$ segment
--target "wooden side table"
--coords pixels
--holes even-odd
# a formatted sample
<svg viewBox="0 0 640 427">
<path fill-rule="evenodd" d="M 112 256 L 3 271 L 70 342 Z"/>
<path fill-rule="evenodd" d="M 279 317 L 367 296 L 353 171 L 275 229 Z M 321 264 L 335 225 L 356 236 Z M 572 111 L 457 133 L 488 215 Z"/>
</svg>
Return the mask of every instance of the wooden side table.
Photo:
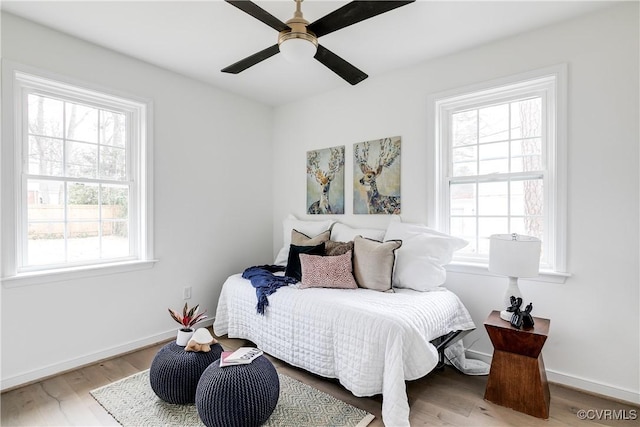
<svg viewBox="0 0 640 427">
<path fill-rule="evenodd" d="M 534 327 L 529 329 L 518 329 L 501 319 L 499 311 L 493 311 L 488 317 L 484 324 L 494 348 L 494 352 L 484 398 L 489 401 L 540 418 L 549 419 L 550 394 L 541 351 L 548 336 L 550 320 L 534 317 Z"/>
</svg>

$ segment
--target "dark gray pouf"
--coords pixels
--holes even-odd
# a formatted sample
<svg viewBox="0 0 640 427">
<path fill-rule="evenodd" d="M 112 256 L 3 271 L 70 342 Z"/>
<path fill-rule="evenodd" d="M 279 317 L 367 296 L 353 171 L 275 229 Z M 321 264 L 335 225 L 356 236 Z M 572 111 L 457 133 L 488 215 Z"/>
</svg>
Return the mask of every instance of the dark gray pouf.
<svg viewBox="0 0 640 427">
<path fill-rule="evenodd" d="M 278 402 L 280 387 L 278 375 L 272 363 L 265 356 L 260 356 L 250 364 L 222 367 L 217 363 L 210 365 L 203 373 L 198 384 L 196 394 L 196 405 L 199 417 L 207 427 L 242 427 L 259 426 L 267 420 L 274 410 Z"/>
<path fill-rule="evenodd" d="M 200 377 L 207 367 L 220 358 L 223 349 L 220 344 L 212 344 L 210 352 L 187 352 L 183 346 L 178 346 L 174 341 L 161 348 L 156 355 L 150 368 L 150 385 L 157 396 L 164 401 L 173 404 L 183 404 L 194 403 L 197 385 Z"/>
</svg>

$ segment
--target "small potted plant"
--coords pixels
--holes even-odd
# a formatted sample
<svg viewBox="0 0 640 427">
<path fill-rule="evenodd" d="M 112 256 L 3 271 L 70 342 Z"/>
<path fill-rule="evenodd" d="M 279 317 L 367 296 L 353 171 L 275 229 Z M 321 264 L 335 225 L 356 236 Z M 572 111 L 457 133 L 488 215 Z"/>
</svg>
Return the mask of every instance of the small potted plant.
<svg viewBox="0 0 640 427">
<path fill-rule="evenodd" d="M 172 318 L 181 325 L 182 325 L 177 334 L 176 344 L 180 346 L 186 346 L 194 332 L 193 326 L 206 318 L 205 312 L 199 313 L 199 304 L 189 310 L 187 302 L 183 308 L 182 315 L 179 313 L 169 308 L 169 312 Z"/>
</svg>

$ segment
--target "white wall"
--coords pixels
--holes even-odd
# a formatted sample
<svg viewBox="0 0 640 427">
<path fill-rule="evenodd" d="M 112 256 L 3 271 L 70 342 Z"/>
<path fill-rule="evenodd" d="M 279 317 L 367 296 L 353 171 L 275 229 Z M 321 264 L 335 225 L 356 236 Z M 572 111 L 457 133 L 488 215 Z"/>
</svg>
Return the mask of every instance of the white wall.
<svg viewBox="0 0 640 427">
<path fill-rule="evenodd" d="M 272 240 L 271 232 L 272 208 L 270 189 L 261 187 L 253 171 L 266 170 L 271 158 L 272 109 L 184 77 L 51 30 L 3 12 L 2 17 L 2 58 L 97 85 L 151 99 L 154 104 L 155 234 L 155 257 L 160 261 L 150 270 L 22 287 L 2 287 L 2 387 L 5 388 L 172 336 L 178 325 L 171 320 L 166 308 L 181 308 L 183 287 L 192 286 L 191 304 L 200 303 L 213 317 L 221 285 L 226 277 L 249 265 L 269 262 Z M 13 141 L 2 140 L 3 147 Z M 37 336 L 37 341 L 24 336 Z"/>
<path fill-rule="evenodd" d="M 568 63 L 568 268 L 572 276 L 563 285 L 530 281 L 522 286 L 523 293 L 534 303 L 534 315 L 551 319 L 551 332 L 543 352 L 550 380 L 640 403 L 639 387 L 639 217 L 639 65 L 638 3 L 633 2 L 543 29 L 435 60 L 313 98 L 276 109 L 274 128 L 274 254 L 282 244 L 281 219 L 290 212 L 305 219 L 306 183 L 305 171 L 306 151 L 346 144 L 346 214 L 335 218 L 348 224 L 385 227 L 389 218 L 382 216 L 352 215 L 353 143 L 395 135 L 402 135 L 402 216 L 404 221 L 428 223 L 435 199 L 430 192 L 433 166 L 427 145 L 427 97 L 431 94 L 562 63 Z M 466 345 L 481 355 L 490 355 L 493 349 L 482 324 L 490 311 L 499 307 L 506 284 L 505 278 L 456 273 L 450 273 L 446 285 L 459 295 L 473 316 L 478 329 L 466 339 Z"/>
</svg>

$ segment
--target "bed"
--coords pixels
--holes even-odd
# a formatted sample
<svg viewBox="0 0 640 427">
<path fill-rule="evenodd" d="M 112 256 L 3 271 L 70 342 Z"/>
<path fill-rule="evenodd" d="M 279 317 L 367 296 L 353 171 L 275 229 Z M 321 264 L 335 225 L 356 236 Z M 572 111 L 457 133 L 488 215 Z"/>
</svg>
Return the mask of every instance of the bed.
<svg viewBox="0 0 640 427">
<path fill-rule="evenodd" d="M 466 245 L 466 241 L 431 229 L 421 224 L 403 223 L 398 215 L 391 215 L 386 229 L 356 228 L 331 219 L 306 221 L 290 215 L 283 220 L 283 244 L 273 264 L 285 267 L 284 275 L 294 277 L 301 282 L 280 287 L 268 297 L 268 305 L 264 306 L 262 290 L 238 274 L 230 276 L 222 287 L 214 323 L 215 334 L 250 340 L 267 353 L 292 365 L 324 377 L 336 379 L 356 396 L 362 397 L 382 394 L 382 417 L 386 426 L 409 426 L 409 410 L 405 382 L 423 377 L 441 362 L 444 346 L 452 344 L 451 337 L 476 328 L 469 313 L 457 296 L 445 288 L 446 272 L 444 266 L 451 261 L 453 253 Z M 447 356 L 458 369 L 470 374 L 470 365 L 460 365 L 465 360 L 462 342 L 458 341 L 447 348 Z M 256 313 L 264 308 L 264 315 Z"/>
<path fill-rule="evenodd" d="M 303 288 L 299 285 L 284 286 L 268 297 L 269 303 L 263 316 L 256 313 L 256 291 L 249 281 L 237 274 L 229 277 L 223 285 L 216 313 L 214 328 L 215 334 L 250 340 L 267 353 L 292 365 L 324 377 L 338 379 L 343 386 L 359 397 L 383 394 L 382 417 L 386 426 L 409 426 L 409 410 L 405 381 L 418 379 L 430 372 L 438 363 L 438 351 L 431 341 L 454 331 L 471 331 L 475 326 L 467 310 L 456 295 L 440 286 L 425 293 L 409 289 L 397 289 L 393 292 L 381 292 L 364 288 L 353 289 Z"/>
</svg>

